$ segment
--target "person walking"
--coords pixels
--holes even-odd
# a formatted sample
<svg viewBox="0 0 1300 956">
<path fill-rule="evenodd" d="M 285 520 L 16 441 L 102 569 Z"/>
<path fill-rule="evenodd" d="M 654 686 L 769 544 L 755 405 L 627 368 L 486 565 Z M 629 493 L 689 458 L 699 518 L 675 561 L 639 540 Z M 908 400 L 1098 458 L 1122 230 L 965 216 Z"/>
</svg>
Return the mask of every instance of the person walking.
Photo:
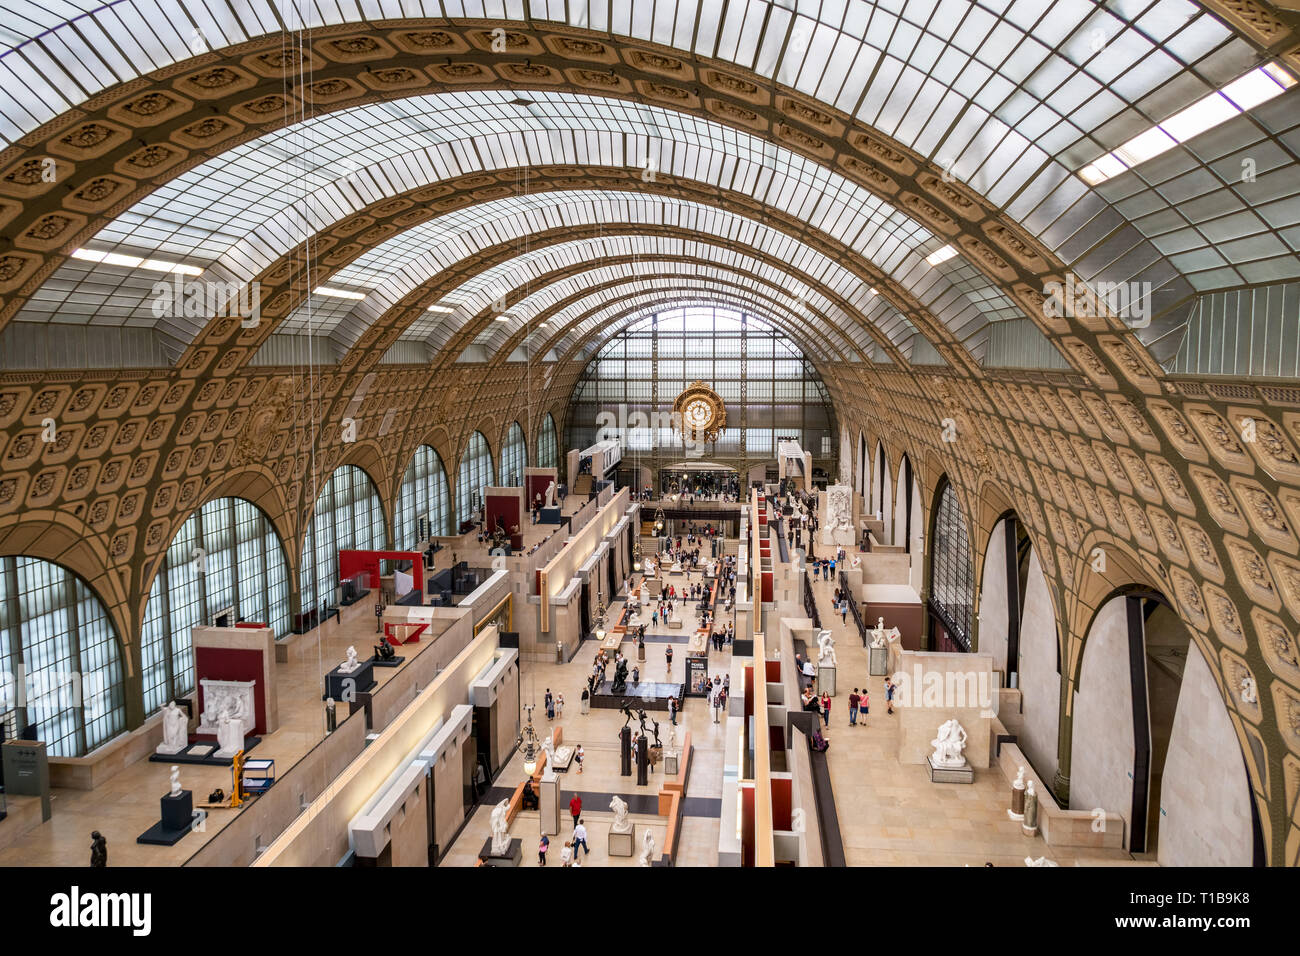
<svg viewBox="0 0 1300 956">
<path fill-rule="evenodd" d="M 582 775 L 583 771 L 583 760 L 585 755 L 582 745 L 578 744 L 576 748 L 574 756 L 574 759 L 578 766 L 577 773 Z"/>
<path fill-rule="evenodd" d="M 578 852 L 579 848 L 585 851 L 589 857 L 590 851 L 587 842 L 587 831 L 580 818 L 575 825 L 573 835 L 574 855 L 576 860 L 578 857 Z"/>
<path fill-rule="evenodd" d="M 887 706 L 887 714 L 892 715 L 893 713 L 892 704 L 896 687 L 888 677 L 885 682 L 885 686 Z"/>
<path fill-rule="evenodd" d="M 573 853 L 572 844 L 566 840 L 562 849 L 560 858 L 562 867 L 569 867 L 572 865 Z"/>
<path fill-rule="evenodd" d="M 713 720 L 715 724 L 719 722 L 720 699 L 721 689 L 720 684 L 715 676 L 714 683 L 710 689 L 710 705 L 712 710 Z"/>
<path fill-rule="evenodd" d="M 671 671 L 673 658 L 673 649 L 671 644 L 667 644 L 665 652 L 666 664 L 668 674 L 671 675 Z"/>
<path fill-rule="evenodd" d="M 555 699 L 554 703 L 556 715 L 562 717 L 564 705 L 564 699 L 562 693 L 557 693 Z"/>
<path fill-rule="evenodd" d="M 671 723 L 675 726 L 677 722 L 677 712 L 678 706 L 675 696 L 670 696 L 668 704 L 668 709 Z"/>
<path fill-rule="evenodd" d="M 861 698 L 859 704 L 859 712 L 862 719 L 861 725 L 866 726 L 866 718 L 869 712 L 869 689 L 864 686 L 862 690 Z"/>
<path fill-rule="evenodd" d="M 850 726 L 856 725 L 856 723 L 860 699 L 858 692 L 858 688 L 855 687 L 850 695 L 848 699 L 848 704 L 849 722 Z"/>
<path fill-rule="evenodd" d="M 848 609 L 848 599 L 846 597 L 841 600 L 840 607 L 842 619 L 842 624 L 846 624 Z"/>
<path fill-rule="evenodd" d="M 824 725 L 829 729 L 831 704 L 831 699 L 828 693 L 823 693 L 821 697 L 821 706 Z"/>
<path fill-rule="evenodd" d="M 576 793 L 570 801 L 569 806 L 575 830 L 578 824 L 581 812 L 582 804 L 581 798 Z"/>
<path fill-rule="evenodd" d="M 540 839 L 538 851 L 539 866 L 546 866 L 546 857 L 549 847 L 549 838 L 543 833 Z"/>
</svg>

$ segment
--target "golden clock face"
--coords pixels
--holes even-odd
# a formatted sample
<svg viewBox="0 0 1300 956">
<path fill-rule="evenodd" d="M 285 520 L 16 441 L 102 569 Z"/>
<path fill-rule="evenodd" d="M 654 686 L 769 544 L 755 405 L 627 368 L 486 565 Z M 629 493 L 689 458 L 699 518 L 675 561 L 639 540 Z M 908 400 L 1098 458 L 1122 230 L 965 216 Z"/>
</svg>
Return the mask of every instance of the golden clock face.
<svg viewBox="0 0 1300 956">
<path fill-rule="evenodd" d="M 695 381 L 679 395 L 674 403 L 674 413 L 680 417 L 675 427 L 692 440 L 716 441 L 727 423 L 725 407 L 719 395 L 701 381 Z"/>
</svg>

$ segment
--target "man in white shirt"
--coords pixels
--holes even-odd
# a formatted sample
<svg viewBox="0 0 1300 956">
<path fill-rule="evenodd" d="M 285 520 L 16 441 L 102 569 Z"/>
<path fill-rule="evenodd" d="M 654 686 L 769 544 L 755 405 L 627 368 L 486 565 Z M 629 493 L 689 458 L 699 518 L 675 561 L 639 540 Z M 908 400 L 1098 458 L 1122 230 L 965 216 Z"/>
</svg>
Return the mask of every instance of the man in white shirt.
<svg viewBox="0 0 1300 956">
<path fill-rule="evenodd" d="M 573 830 L 572 839 L 574 857 L 576 862 L 578 858 L 578 850 L 580 848 L 590 855 L 590 850 L 587 844 L 587 832 L 584 824 L 580 819 Z"/>
</svg>

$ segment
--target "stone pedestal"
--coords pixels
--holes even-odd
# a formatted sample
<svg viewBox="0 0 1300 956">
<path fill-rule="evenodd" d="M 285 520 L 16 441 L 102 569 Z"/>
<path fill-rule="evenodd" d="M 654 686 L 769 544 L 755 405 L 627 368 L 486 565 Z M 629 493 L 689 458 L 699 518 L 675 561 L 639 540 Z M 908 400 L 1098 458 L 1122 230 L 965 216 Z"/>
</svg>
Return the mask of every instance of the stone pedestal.
<svg viewBox="0 0 1300 956">
<path fill-rule="evenodd" d="M 646 660 L 646 651 L 644 643 L 638 642 L 637 647 L 637 660 L 643 662 Z"/>
<path fill-rule="evenodd" d="M 188 790 L 183 790 L 177 795 L 168 794 L 161 798 L 160 819 L 164 828 L 168 830 L 180 830 L 188 828 L 192 824 L 193 812 L 192 792 Z"/>
<path fill-rule="evenodd" d="M 631 761 L 631 742 L 632 736 L 630 728 L 625 725 L 620 731 L 619 735 L 620 741 L 620 776 L 632 776 Z"/>
<path fill-rule="evenodd" d="M 929 768 L 931 783 L 950 783 L 973 784 L 973 768 L 968 764 L 958 767 L 950 767 L 936 766 L 932 756 L 927 758 L 927 764 Z"/>
<path fill-rule="evenodd" d="M 479 857 L 484 866 L 501 867 L 516 867 L 520 865 L 522 858 L 522 840 L 518 838 L 512 838 L 505 853 L 498 855 L 492 853 L 492 839 L 489 835 L 480 852 Z"/>
<path fill-rule="evenodd" d="M 817 686 L 820 693 L 826 693 L 833 697 L 836 696 L 836 665 L 819 665 L 817 668 Z"/>
<path fill-rule="evenodd" d="M 561 816 L 561 791 L 558 777 L 552 773 L 546 773 L 539 784 L 539 812 L 540 833 L 548 835 L 555 835 L 560 833 Z"/>
<path fill-rule="evenodd" d="M 679 755 L 675 752 L 670 752 L 665 754 L 664 761 L 664 772 L 666 777 L 676 776 L 679 772 Z"/>
<path fill-rule="evenodd" d="M 618 832 L 611 829 L 608 834 L 608 856 L 613 857 L 633 857 L 633 830 L 630 825 L 626 831 Z"/>
<path fill-rule="evenodd" d="M 637 774 L 637 786 L 644 786 L 648 784 L 648 774 L 649 762 L 648 743 L 646 738 L 643 734 L 638 736 L 637 758 L 636 762 Z"/>
<path fill-rule="evenodd" d="M 1011 794 L 1011 807 L 1008 811 L 1010 818 L 1016 820 L 1023 820 L 1025 799 L 1025 791 L 1023 787 L 1012 787 Z"/>
<path fill-rule="evenodd" d="M 883 646 L 881 647 L 869 647 L 869 676 L 887 676 L 888 672 L 888 647 Z"/>
</svg>

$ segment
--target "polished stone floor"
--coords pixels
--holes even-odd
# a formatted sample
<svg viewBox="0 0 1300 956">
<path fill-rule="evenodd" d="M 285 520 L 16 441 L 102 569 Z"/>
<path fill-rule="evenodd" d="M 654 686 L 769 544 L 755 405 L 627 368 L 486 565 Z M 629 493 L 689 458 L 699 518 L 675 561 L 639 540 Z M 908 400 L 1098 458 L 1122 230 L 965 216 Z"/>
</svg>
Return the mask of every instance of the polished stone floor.
<svg viewBox="0 0 1300 956">
<path fill-rule="evenodd" d="M 662 850 L 666 817 L 630 812 L 636 830 L 633 857 L 609 857 L 607 835 L 614 814 L 609 808 L 610 795 L 656 797 L 663 782 L 663 773 L 651 773 L 647 786 L 637 787 L 634 777 L 619 776 L 618 732 L 627 718 L 617 710 L 594 710 L 582 715 L 579 699 L 597 652 L 596 641 L 584 641 L 572 660 L 564 664 L 525 662 L 522 672 L 521 700 L 536 703 L 532 718 L 537 735 L 544 740 L 553 724 L 563 726 L 563 743 L 584 746 L 584 773 L 576 774 L 576 766 L 559 775 L 562 794 L 561 835 L 552 837 L 547 866 L 558 867 L 561 848 L 573 830 L 567 803 L 574 792 L 600 796 L 594 800 L 584 796 L 583 813 L 591 855 L 582 857 L 583 866 L 637 866 L 644 826 L 653 830 L 658 848 Z M 725 723 L 713 724 L 704 699 L 688 699 L 678 719 L 678 739 L 690 730 L 695 754 L 689 777 L 676 866 L 716 866 L 724 745 Z M 675 607 L 684 623 L 682 630 L 668 629 L 662 623 L 647 630 L 646 660 L 638 663 L 635 643 L 625 642 L 622 651 L 640 666 L 642 681 L 683 680 L 686 643 L 694 632 L 694 612 L 679 601 Z M 490 833 L 489 818 L 494 802 L 509 794 L 524 778 L 522 754 L 516 752 L 494 782 L 496 789 L 474 811 L 459 838 L 452 844 L 440 865 L 474 866 L 478 852 Z M 511 827 L 511 836 L 523 839 L 523 866 L 538 866 L 537 847 L 541 832 L 538 812 L 519 812 Z M 565 698 L 564 710 L 551 723 L 546 717 L 543 702 L 547 688 Z M 710 673 L 724 674 L 731 664 L 728 650 L 710 655 Z M 659 736 L 666 746 L 670 727 L 666 713 L 652 713 L 660 721 Z M 666 661 L 665 648 L 670 642 L 675 651 L 670 675 Z M 685 582 L 685 575 L 673 574 L 666 579 L 680 588 Z M 610 614 L 616 619 L 623 606 L 616 604 Z"/>
<path fill-rule="evenodd" d="M 846 625 L 832 609 L 834 582 L 819 581 L 813 586 L 823 626 L 832 628 L 838 664 L 837 691 L 831 710 L 831 726 L 823 731 L 830 744 L 828 761 L 847 863 L 851 866 L 983 866 L 987 861 L 997 866 L 1023 866 L 1025 858 L 1045 856 L 1060 865 L 1133 862 L 1124 851 L 1049 847 L 1041 836 L 1024 837 L 1019 823 L 1007 817 L 1010 783 L 999 768 L 976 769 L 973 785 L 931 784 L 926 766 L 898 762 L 898 720 L 886 714 L 884 677 L 868 677 L 867 653 L 850 616 Z M 855 726 L 849 724 L 847 700 L 853 686 L 869 685 L 870 713 Z"/>
</svg>

